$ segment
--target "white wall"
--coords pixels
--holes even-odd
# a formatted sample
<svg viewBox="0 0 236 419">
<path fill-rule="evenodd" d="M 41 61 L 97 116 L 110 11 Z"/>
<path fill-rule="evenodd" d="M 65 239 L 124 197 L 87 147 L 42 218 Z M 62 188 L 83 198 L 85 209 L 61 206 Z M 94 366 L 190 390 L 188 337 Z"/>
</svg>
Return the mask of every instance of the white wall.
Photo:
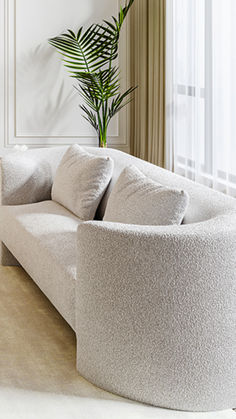
<svg viewBox="0 0 236 419">
<path fill-rule="evenodd" d="M 26 144 L 31 147 L 48 146 L 76 143 L 92 145 L 97 145 L 96 134 L 87 122 L 81 117 L 81 111 L 78 106 L 81 100 L 78 94 L 73 88 L 75 81 L 69 77 L 61 62 L 61 58 L 55 49 L 48 44 L 48 38 L 58 35 L 69 28 L 76 31 L 79 26 L 101 21 L 102 19 L 118 13 L 119 0 L 0 0 L 0 148 L 10 148 L 17 144 Z M 128 107 L 112 123 L 109 134 L 109 145 L 129 152 L 128 113 Z M 121 44 L 121 51 L 119 62 L 125 89 L 128 82 L 127 58 L 128 52 L 127 31 L 124 27 Z"/>
</svg>

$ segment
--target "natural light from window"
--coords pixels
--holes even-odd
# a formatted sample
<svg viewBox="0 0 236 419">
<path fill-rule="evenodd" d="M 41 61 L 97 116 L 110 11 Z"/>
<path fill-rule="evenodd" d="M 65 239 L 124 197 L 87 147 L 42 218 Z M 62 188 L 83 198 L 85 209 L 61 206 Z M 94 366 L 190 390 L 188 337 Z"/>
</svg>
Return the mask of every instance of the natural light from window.
<svg viewBox="0 0 236 419">
<path fill-rule="evenodd" d="M 168 89 L 167 106 L 170 111 L 168 117 L 167 124 L 171 124 L 171 128 L 166 131 L 170 134 L 168 140 L 173 143 L 171 149 L 173 157 L 172 164 L 174 171 L 185 176 L 236 197 L 236 69 L 236 0 L 171 0 L 168 7 L 167 26 L 167 64 L 172 63 L 173 73 L 168 80 Z"/>
</svg>

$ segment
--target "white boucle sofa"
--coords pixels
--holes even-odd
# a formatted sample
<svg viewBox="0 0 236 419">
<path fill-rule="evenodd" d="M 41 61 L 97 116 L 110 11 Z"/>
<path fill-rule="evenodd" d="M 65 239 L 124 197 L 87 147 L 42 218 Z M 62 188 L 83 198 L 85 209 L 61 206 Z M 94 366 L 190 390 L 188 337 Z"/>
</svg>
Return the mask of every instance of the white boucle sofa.
<svg viewBox="0 0 236 419">
<path fill-rule="evenodd" d="M 48 149 L 30 150 L 24 153 L 14 153 L 2 159 L 2 184 L 0 218 L 1 261 L 3 265 L 20 263 L 75 331 L 77 336 L 77 366 L 79 373 L 98 386 L 126 397 L 154 405 L 175 409 L 196 411 L 215 410 L 235 407 L 236 403 L 236 201 L 233 199 L 121 152 L 109 149 L 89 149 L 91 153 L 108 155 L 114 160 L 115 166 L 112 181 L 98 209 L 97 219 L 102 219 L 109 194 L 120 173 L 125 166 L 133 164 L 151 178 L 166 186 L 180 187 L 190 194 L 190 204 L 182 226 L 141 226 L 117 224 L 100 221 L 83 222 L 63 207 L 51 200 L 50 195 L 53 178 L 57 167 L 67 147 L 57 147 Z"/>
</svg>

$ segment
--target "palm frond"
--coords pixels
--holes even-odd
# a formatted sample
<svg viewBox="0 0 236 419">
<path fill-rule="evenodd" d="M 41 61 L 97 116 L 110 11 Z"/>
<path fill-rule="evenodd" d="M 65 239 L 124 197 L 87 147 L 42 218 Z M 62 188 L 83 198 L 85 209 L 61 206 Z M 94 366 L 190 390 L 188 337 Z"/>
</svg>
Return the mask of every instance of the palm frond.
<svg viewBox="0 0 236 419">
<path fill-rule="evenodd" d="M 121 7 L 117 18 L 113 16 L 111 21 L 105 20 L 100 24 L 94 24 L 90 26 L 85 31 L 82 26 L 78 30 L 76 34 L 71 30 L 49 40 L 50 45 L 56 48 L 61 55 L 64 65 L 67 69 L 71 77 L 75 78 L 79 84 L 75 87 L 85 103 L 79 106 L 83 112 L 83 116 L 93 127 L 96 131 L 101 143 L 106 143 L 107 128 L 110 121 L 131 99 L 129 97 L 134 90 L 132 87 L 122 94 L 120 92 L 120 76 L 118 67 L 114 63 L 118 56 L 118 49 L 121 29 L 131 6 L 135 0 L 127 0 L 124 7 Z"/>
<path fill-rule="evenodd" d="M 137 87 L 132 87 L 130 88 L 122 94 L 118 94 L 112 101 L 109 108 L 108 115 L 109 121 L 124 107 L 129 103 L 131 102 L 133 98 L 128 98 L 125 102 L 124 100 L 133 92 L 134 92 Z"/>
<path fill-rule="evenodd" d="M 76 36 L 71 30 L 67 31 L 70 33 L 65 33 L 57 37 L 49 39 L 49 43 L 57 49 L 63 57 L 64 62 L 66 67 L 72 70 L 72 73 L 81 72 L 95 72 L 100 68 L 105 66 L 110 60 L 115 58 L 116 54 L 115 52 L 111 55 L 109 42 L 111 40 L 103 34 L 104 30 L 99 27 L 99 25 L 91 25 L 83 34 L 83 28 L 80 28 Z"/>
<path fill-rule="evenodd" d="M 86 115 L 82 115 L 84 119 L 85 119 L 92 125 L 96 132 L 100 131 L 99 130 L 99 127 L 97 121 L 96 114 L 92 112 L 87 108 L 83 105 L 80 105 L 80 107 Z"/>
</svg>

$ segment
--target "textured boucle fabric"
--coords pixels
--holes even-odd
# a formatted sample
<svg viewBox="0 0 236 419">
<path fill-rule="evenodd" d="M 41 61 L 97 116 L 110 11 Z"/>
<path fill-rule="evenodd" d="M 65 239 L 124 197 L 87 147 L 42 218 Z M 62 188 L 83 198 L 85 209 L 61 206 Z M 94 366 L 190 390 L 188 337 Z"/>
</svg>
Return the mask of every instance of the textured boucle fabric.
<svg viewBox="0 0 236 419">
<path fill-rule="evenodd" d="M 132 165 L 125 168 L 122 172 L 109 197 L 104 217 L 104 221 L 118 222 L 120 223 L 146 225 L 164 225 L 181 224 L 186 211 L 189 199 L 187 194 L 183 191 L 179 189 L 173 189 L 164 187 L 158 183 L 148 178 L 138 169 Z"/>
<path fill-rule="evenodd" d="M 76 337 L 71 329 L 25 272 L 19 268 L 0 267 L 0 323 L 1 337 L 0 376 L 0 393 L 1 419 L 161 419 L 235 419 L 235 412 L 229 410 L 218 413 L 192 414 L 155 408 L 139 403 L 132 403 L 128 400 L 104 391 L 93 385 L 79 375 L 75 367 L 76 345 Z"/>
<path fill-rule="evenodd" d="M 0 207 L 0 235 L 1 239 L 7 247 L 33 279 L 62 315 L 74 329 L 75 326 L 75 289 L 74 285 L 76 277 L 76 234 L 77 228 L 81 221 L 67 210 L 57 203 L 50 201 L 46 201 L 40 203 L 17 206 L 4 206 Z"/>
<path fill-rule="evenodd" d="M 98 208 L 97 217 L 102 219 L 111 192 L 122 170 L 132 164 L 153 180 L 167 187 L 180 188 L 188 193 L 190 201 L 182 226 L 147 226 L 102 222 L 83 223 L 59 204 L 51 201 L 28 205 L 20 205 L 50 199 L 51 188 L 58 166 L 68 147 L 58 147 L 49 149 L 29 150 L 23 154 L 16 153 L 2 159 L 2 180 L 1 201 L 6 207 L 0 208 L 0 238 L 5 244 L 4 249 L 6 258 L 8 248 L 74 329 L 77 336 L 77 363 L 79 371 L 89 380 L 106 389 L 133 399 L 160 406 L 183 410 L 213 410 L 235 407 L 236 395 L 236 276 L 236 200 L 117 150 L 89 148 L 90 152 L 97 156 L 109 156 L 114 162 L 114 169 L 111 181 Z M 78 234 L 76 251 L 76 231 L 78 226 Z"/>
<path fill-rule="evenodd" d="M 217 410 L 234 407 L 236 398 L 236 212 L 220 216 L 206 222 L 192 225 L 158 227 L 140 226 L 129 226 L 122 224 L 101 222 L 85 223 L 78 228 L 78 279 L 76 283 L 76 330 L 78 339 L 77 354 L 77 366 L 80 373 L 93 383 L 105 389 L 133 399 L 158 406 L 181 410 L 200 411 Z"/>
<path fill-rule="evenodd" d="M 113 165 L 113 160 L 109 157 L 99 156 L 95 156 L 88 152 L 83 148 L 77 145 L 72 145 L 65 154 L 57 170 L 52 188 L 52 199 L 71 211 L 81 219 L 86 221 L 94 219 L 97 208 L 112 177 Z"/>
<path fill-rule="evenodd" d="M 0 241 L 0 264 L 3 266 L 20 266 L 19 262 L 18 262 L 12 254 L 7 248 L 2 241 L 1 243 Z"/>
<path fill-rule="evenodd" d="M 149 163 L 137 158 L 117 150 L 87 147 L 83 147 L 90 153 L 96 156 L 108 156 L 114 161 L 114 168 L 111 181 L 102 199 L 97 212 L 97 219 L 103 219 L 109 196 L 120 174 L 124 168 L 130 165 L 134 165 L 148 177 L 165 186 L 169 187 L 182 189 L 188 193 L 190 199 L 188 208 L 184 220 L 185 223 L 192 223 L 209 219 L 228 209 L 235 208 L 235 199 L 201 185 Z M 31 203 L 51 199 L 51 189 L 57 168 L 68 147 L 59 147 L 36 149 L 30 149 L 23 153 L 19 152 L 8 155 L 2 159 L 2 180 L 1 201 L 3 205 L 15 205 Z"/>
<path fill-rule="evenodd" d="M 55 148 L 44 148 L 35 150 L 31 149 L 24 152 L 17 152 L 11 153 L 1 159 L 1 203 L 4 205 L 17 205 L 33 203 L 51 199 L 51 189 L 56 170 L 60 162 L 68 147 L 57 147 Z"/>
</svg>

